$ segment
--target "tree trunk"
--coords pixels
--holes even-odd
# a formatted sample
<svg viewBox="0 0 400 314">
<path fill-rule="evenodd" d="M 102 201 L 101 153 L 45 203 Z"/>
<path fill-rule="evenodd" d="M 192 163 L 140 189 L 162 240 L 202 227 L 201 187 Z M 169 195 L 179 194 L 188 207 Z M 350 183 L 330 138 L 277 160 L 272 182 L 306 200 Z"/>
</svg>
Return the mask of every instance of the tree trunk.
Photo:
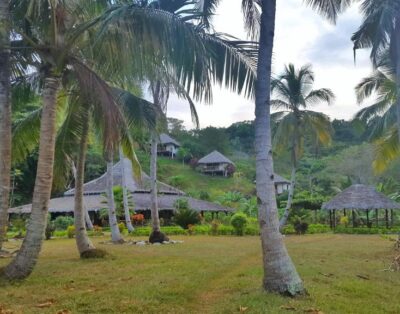
<svg viewBox="0 0 400 314">
<path fill-rule="evenodd" d="M 9 203 L 10 185 L 11 159 L 11 113 L 10 84 L 10 51 L 7 47 L 0 50 L 0 250 L 1 252 L 3 243 L 7 238 L 8 214 Z M 0 25 L 3 27 L 0 30 L 0 47 L 9 46 L 10 42 L 9 21 L 9 0 L 0 0 Z"/>
<path fill-rule="evenodd" d="M 43 100 L 43 105 L 41 121 L 39 151 L 37 170 L 31 213 L 29 222 L 27 228 L 26 236 L 18 253 L 14 260 L 4 269 L 4 275 L 10 279 L 23 279 L 30 275 L 37 261 L 41 248 L 47 221 L 48 205 L 51 193 L 53 177 L 54 154 L 56 130 L 56 112 L 57 94 L 62 80 L 58 77 L 50 75 L 45 78 L 42 96 Z"/>
<path fill-rule="evenodd" d="M 114 198 L 113 187 L 113 154 L 111 151 L 106 153 L 107 155 L 107 197 L 108 205 L 109 223 L 111 231 L 112 241 L 114 243 L 123 243 L 124 241 L 121 235 L 119 230 Z"/>
<path fill-rule="evenodd" d="M 152 232 L 160 232 L 160 224 L 158 206 L 158 199 L 157 176 L 157 153 L 158 137 L 156 133 L 152 131 L 151 140 L 151 145 L 150 168 L 151 190 L 151 206 L 152 228 Z"/>
<path fill-rule="evenodd" d="M 396 71 L 396 96 L 397 94 L 396 101 L 397 123 L 397 124 L 399 143 L 400 145 L 400 18 L 396 18 L 396 22 L 394 34 L 395 46 L 395 61 L 394 63 Z"/>
<path fill-rule="evenodd" d="M 296 295 L 304 292 L 303 284 L 289 256 L 283 240 L 283 237 L 279 231 L 279 219 L 278 215 L 275 191 L 272 152 L 270 120 L 270 97 L 271 69 L 275 24 L 276 0 L 262 0 L 262 11 L 260 37 L 260 42 L 257 73 L 258 77 L 256 88 L 256 106 L 255 113 L 256 117 L 255 126 L 256 168 L 256 176 L 257 194 L 259 206 L 259 219 L 263 256 L 264 275 L 263 286 L 268 291 L 291 295 Z"/>
<path fill-rule="evenodd" d="M 284 214 L 283 215 L 280 221 L 280 230 L 286 225 L 290 212 L 290 211 L 292 204 L 294 193 L 296 177 L 296 168 L 293 164 L 292 168 L 291 177 L 291 183 L 289 191 L 288 199 Z"/>
<path fill-rule="evenodd" d="M 82 133 L 79 150 L 75 181 L 75 195 L 74 218 L 76 241 L 77 247 L 80 254 L 81 255 L 86 252 L 95 249 L 87 234 L 85 223 L 85 211 L 83 202 L 84 194 L 84 180 L 85 164 L 87 149 L 89 126 L 88 116 L 86 116 L 84 120 L 84 124 L 82 129 Z"/>
<path fill-rule="evenodd" d="M 125 217 L 125 221 L 129 232 L 133 232 L 134 228 L 131 222 L 129 207 L 128 200 L 128 194 L 126 180 L 125 175 L 125 165 L 123 152 L 121 146 L 119 149 L 119 154 L 121 166 L 122 185 L 123 197 L 123 204 Z"/>
<path fill-rule="evenodd" d="M 90 217 L 89 213 L 84 203 L 83 205 L 83 210 L 84 210 L 86 226 L 87 230 L 93 230 L 94 228 L 93 224 Z"/>
</svg>

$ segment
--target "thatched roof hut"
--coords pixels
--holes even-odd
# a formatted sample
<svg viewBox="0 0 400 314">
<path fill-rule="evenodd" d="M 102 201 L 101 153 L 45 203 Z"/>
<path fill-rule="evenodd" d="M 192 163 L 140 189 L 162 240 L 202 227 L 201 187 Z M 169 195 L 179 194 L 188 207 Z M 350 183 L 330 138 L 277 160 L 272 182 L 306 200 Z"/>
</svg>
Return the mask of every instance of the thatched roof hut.
<svg viewBox="0 0 400 314">
<path fill-rule="evenodd" d="M 383 194 L 377 191 L 373 186 L 369 186 L 358 184 L 351 186 L 340 193 L 328 202 L 323 204 L 322 209 L 325 210 L 341 210 L 345 209 L 352 210 L 363 210 L 386 209 L 400 209 L 400 204 L 392 200 Z"/>
<path fill-rule="evenodd" d="M 136 181 L 134 178 L 131 161 L 125 157 L 123 161 L 125 180 L 126 184 L 129 192 L 150 192 L 150 177 L 142 171 L 142 178 L 141 182 Z M 84 194 L 101 194 L 106 192 L 106 173 L 96 179 L 91 181 L 84 184 Z M 161 182 L 158 182 L 158 189 L 159 193 L 164 194 L 169 194 L 184 195 L 184 192 L 176 188 Z M 113 167 L 113 178 L 114 186 L 122 185 L 122 163 L 118 161 Z M 70 196 L 75 194 L 75 189 L 70 189 L 63 194 L 66 196 Z"/>
<path fill-rule="evenodd" d="M 214 151 L 200 159 L 198 162 L 199 165 L 204 164 L 231 164 L 233 165 L 234 163 L 222 154 L 216 150 Z"/>
<path fill-rule="evenodd" d="M 234 211 L 233 209 L 209 202 L 179 195 L 164 194 L 158 196 L 158 201 L 160 210 L 165 210 L 174 211 L 175 209 L 174 203 L 179 199 L 184 199 L 188 200 L 189 206 L 193 209 L 199 212 L 230 212 Z M 51 199 L 49 205 L 49 213 L 73 213 L 74 207 L 74 196 L 65 196 L 63 197 Z M 105 195 L 84 195 L 84 207 L 90 212 L 96 212 L 103 208 L 107 208 L 107 201 Z M 131 195 L 134 209 L 136 212 L 149 211 L 151 204 L 150 193 L 132 193 Z M 31 211 L 31 204 L 29 204 L 9 209 L 9 214 L 29 214 Z"/>
<path fill-rule="evenodd" d="M 172 144 L 177 147 L 179 147 L 181 146 L 180 143 L 170 136 L 167 134 L 163 133 L 161 134 L 160 135 L 160 144 L 165 145 Z"/>
</svg>

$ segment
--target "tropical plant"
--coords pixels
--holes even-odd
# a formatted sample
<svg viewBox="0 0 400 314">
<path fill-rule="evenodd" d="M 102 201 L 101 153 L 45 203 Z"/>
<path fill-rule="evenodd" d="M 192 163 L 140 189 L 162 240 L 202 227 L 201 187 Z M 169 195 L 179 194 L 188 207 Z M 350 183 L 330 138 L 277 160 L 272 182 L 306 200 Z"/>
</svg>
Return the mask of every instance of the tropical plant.
<svg viewBox="0 0 400 314">
<path fill-rule="evenodd" d="M 276 8 L 276 0 L 242 0 L 242 5 L 247 31 L 255 38 L 259 37 L 259 46 L 257 80 L 255 95 L 256 101 L 255 139 L 256 157 L 256 177 L 257 195 L 259 202 L 259 220 L 262 244 L 264 254 L 263 258 L 264 266 L 264 277 L 263 286 L 267 290 L 285 294 L 296 295 L 304 292 L 304 286 L 288 254 L 282 237 L 279 233 L 279 222 L 275 192 L 271 137 L 270 100 L 271 89 L 272 59 L 275 30 Z M 336 21 L 337 15 L 351 4 L 352 0 L 306 0 L 305 2 L 331 20 Z"/>
<path fill-rule="evenodd" d="M 1 0 L 0 3 L 0 251 L 2 251 L 2 245 L 6 238 L 6 229 L 8 225 L 8 214 L 9 202 L 11 163 L 11 89 L 10 82 L 11 76 L 10 53 L 10 24 L 11 24 L 9 8 L 9 0 Z"/>
<path fill-rule="evenodd" d="M 174 222 L 178 225 L 185 229 L 188 229 L 189 225 L 194 225 L 199 223 L 200 221 L 199 213 L 196 211 L 190 208 L 188 201 L 185 199 L 179 199 L 175 202 L 175 206 L 176 210 L 174 216 Z"/>
<path fill-rule="evenodd" d="M 313 111 L 307 109 L 309 106 L 324 102 L 331 104 L 335 97 L 333 93 L 330 89 L 324 89 L 313 90 L 314 76 L 311 65 L 306 65 L 297 70 L 293 64 L 289 64 L 282 74 L 272 80 L 271 91 L 276 98 L 270 101 L 273 108 L 281 110 L 271 115 L 271 119 L 278 124 L 274 135 L 273 142 L 274 147 L 277 152 L 281 152 L 289 150 L 291 158 L 291 181 L 287 204 L 283 215 L 280 221 L 280 229 L 286 224 L 289 216 L 294 194 L 296 181 L 296 173 L 299 161 L 303 155 L 305 138 L 310 137 L 315 140 L 316 144 L 326 145 L 331 143 L 331 126 L 329 117 L 322 113 Z"/>
<path fill-rule="evenodd" d="M 243 213 L 237 213 L 231 217 L 231 224 L 235 230 L 236 235 L 241 236 L 245 235 L 244 234 L 245 229 L 248 223 L 248 221 L 247 216 Z"/>
<path fill-rule="evenodd" d="M 396 124 L 398 131 L 397 136 L 400 143 L 400 97 L 397 96 L 400 95 L 400 64 L 399 60 L 400 52 L 400 0 L 363 0 L 361 8 L 364 18 L 362 24 L 357 32 L 353 35 L 352 39 L 354 44 L 354 50 L 369 48 L 371 49 L 371 59 L 375 67 L 378 67 L 383 54 L 388 54 L 394 68 L 394 74 L 396 85 L 395 102 Z"/>
<path fill-rule="evenodd" d="M 74 221 L 73 217 L 67 216 L 58 216 L 54 221 L 54 225 L 57 231 L 58 230 L 67 230 L 68 227 L 74 225 Z"/>
</svg>

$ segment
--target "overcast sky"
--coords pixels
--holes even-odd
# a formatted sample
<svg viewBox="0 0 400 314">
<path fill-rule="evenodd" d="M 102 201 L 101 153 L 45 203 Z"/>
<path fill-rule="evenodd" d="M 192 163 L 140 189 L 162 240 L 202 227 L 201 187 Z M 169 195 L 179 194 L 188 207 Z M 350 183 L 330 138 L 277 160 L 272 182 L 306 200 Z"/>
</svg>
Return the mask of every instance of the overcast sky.
<svg viewBox="0 0 400 314">
<path fill-rule="evenodd" d="M 293 63 L 298 67 L 308 63 L 312 64 L 316 77 L 315 88 L 325 87 L 332 89 L 337 98 L 333 106 L 321 105 L 314 106 L 313 110 L 324 112 L 332 118 L 349 119 L 361 108 L 356 102 L 354 87 L 364 76 L 368 75 L 371 69 L 367 51 L 357 54 L 357 64 L 354 65 L 351 36 L 360 24 L 361 18 L 356 7 L 349 10 L 340 17 L 336 26 L 331 24 L 303 4 L 303 0 L 278 0 L 277 17 L 273 69 L 274 73 L 280 73 L 286 63 Z M 201 127 L 214 126 L 228 126 L 234 122 L 254 119 L 254 103 L 241 96 L 216 87 L 213 94 L 214 100 L 212 105 L 197 104 Z M 227 33 L 242 39 L 246 38 L 243 25 L 240 7 L 241 0 L 223 0 L 214 18 L 215 31 Z M 168 116 L 184 120 L 187 128 L 192 128 L 188 105 L 175 97 L 171 97 L 168 107 Z"/>
</svg>

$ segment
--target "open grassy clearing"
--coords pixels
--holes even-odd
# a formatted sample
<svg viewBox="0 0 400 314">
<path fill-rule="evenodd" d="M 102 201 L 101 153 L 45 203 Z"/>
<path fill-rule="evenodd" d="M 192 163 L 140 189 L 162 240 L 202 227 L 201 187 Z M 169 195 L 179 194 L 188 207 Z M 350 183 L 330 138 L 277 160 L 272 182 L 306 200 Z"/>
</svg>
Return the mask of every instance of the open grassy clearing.
<svg viewBox="0 0 400 314">
<path fill-rule="evenodd" d="M 37 267 L 31 277 L 25 281 L 8 286 L 1 286 L 0 309 L 10 310 L 14 313 L 56 313 L 62 310 L 73 313 L 236 313 L 241 306 L 245 313 L 302 313 L 320 310 L 324 313 L 400 313 L 400 274 L 382 271 L 390 259 L 395 255 L 392 242 L 378 236 L 328 235 L 291 236 L 286 238 L 288 247 L 309 292 L 309 296 L 291 299 L 262 292 L 261 287 L 262 274 L 260 245 L 258 237 L 234 237 L 186 236 L 173 238 L 185 240 L 184 244 L 140 247 L 124 245 L 120 246 L 98 244 L 109 238 L 98 238 L 94 239 L 98 246 L 110 252 L 111 256 L 103 260 L 79 260 L 74 241 L 69 239 L 61 239 L 46 241 Z M 0 266 L 6 265 L 7 260 L 2 259 Z M 15 246 L 10 241 L 7 246 Z"/>
</svg>

